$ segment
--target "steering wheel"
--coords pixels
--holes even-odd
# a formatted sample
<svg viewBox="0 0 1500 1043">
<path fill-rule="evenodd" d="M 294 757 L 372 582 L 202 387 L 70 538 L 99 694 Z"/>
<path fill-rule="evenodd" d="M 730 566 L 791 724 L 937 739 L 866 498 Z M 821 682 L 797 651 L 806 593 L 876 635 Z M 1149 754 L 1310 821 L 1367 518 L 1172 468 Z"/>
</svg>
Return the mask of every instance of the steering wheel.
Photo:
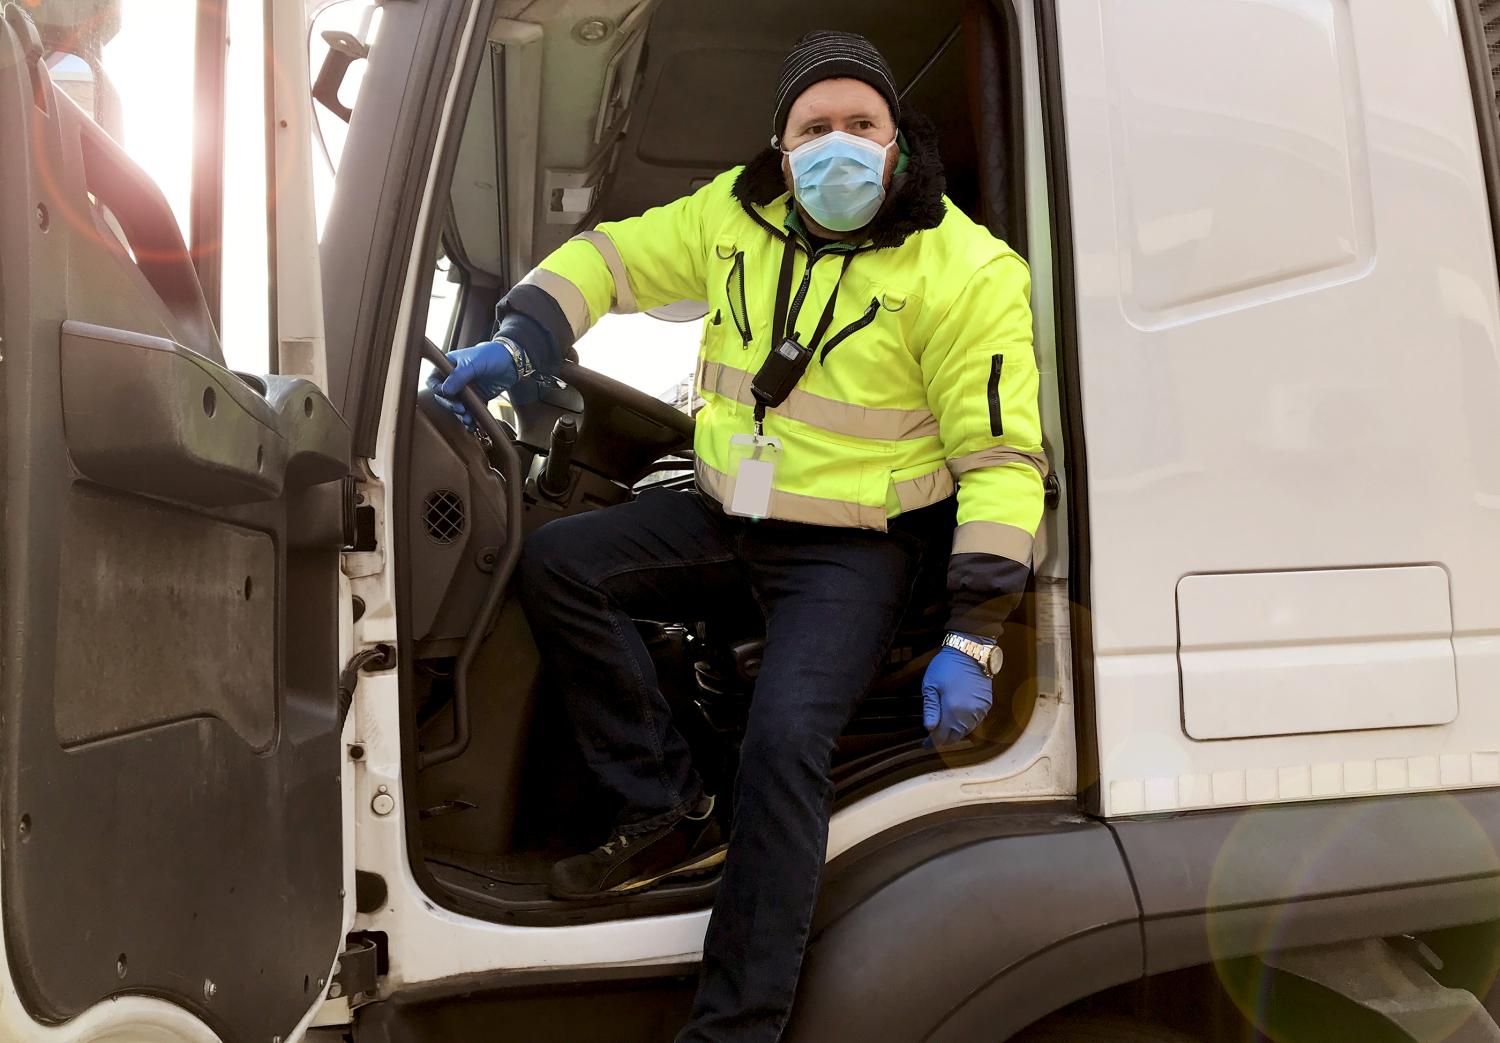
<svg viewBox="0 0 1500 1043">
<path fill-rule="evenodd" d="M 632 412 L 691 441 L 695 429 L 695 423 L 692 417 L 669 403 L 654 397 L 638 389 L 588 369 L 577 363 L 565 361 L 560 368 L 559 377 L 566 384 L 577 389 L 586 401 L 585 414 L 590 406 L 606 404 Z"/>
</svg>

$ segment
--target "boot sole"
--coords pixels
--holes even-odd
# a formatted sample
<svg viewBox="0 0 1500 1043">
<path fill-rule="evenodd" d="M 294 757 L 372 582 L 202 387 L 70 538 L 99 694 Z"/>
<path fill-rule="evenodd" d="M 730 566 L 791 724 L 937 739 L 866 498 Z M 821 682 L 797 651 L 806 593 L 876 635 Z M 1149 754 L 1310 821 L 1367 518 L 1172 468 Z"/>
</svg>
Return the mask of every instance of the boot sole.
<svg viewBox="0 0 1500 1043">
<path fill-rule="evenodd" d="M 627 895 L 645 890 L 669 880 L 704 875 L 721 865 L 726 857 L 727 845 L 722 845 L 689 863 L 671 868 L 654 876 L 632 879 L 608 889 L 582 892 L 562 892 L 549 887 L 549 894 L 555 898 L 565 900 L 576 900 Z"/>
</svg>

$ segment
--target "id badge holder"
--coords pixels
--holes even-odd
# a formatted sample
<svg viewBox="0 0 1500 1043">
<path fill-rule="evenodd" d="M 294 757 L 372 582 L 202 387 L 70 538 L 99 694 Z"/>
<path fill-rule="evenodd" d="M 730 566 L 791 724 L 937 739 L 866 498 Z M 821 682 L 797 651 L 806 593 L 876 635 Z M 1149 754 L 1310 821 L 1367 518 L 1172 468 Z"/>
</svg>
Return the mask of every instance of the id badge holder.
<svg viewBox="0 0 1500 1043">
<path fill-rule="evenodd" d="M 731 486 L 730 495 L 725 508 L 727 513 L 739 516 L 759 519 L 767 516 L 775 472 L 782 452 L 782 446 L 776 438 L 749 434 L 741 434 L 731 437 L 729 459 Z"/>
</svg>

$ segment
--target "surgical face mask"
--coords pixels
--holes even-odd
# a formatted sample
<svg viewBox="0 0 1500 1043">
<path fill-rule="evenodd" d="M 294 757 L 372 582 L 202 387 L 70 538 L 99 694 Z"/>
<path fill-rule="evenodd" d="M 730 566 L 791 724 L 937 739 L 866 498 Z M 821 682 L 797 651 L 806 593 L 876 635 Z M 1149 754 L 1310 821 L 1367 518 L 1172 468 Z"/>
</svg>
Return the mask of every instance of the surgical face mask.
<svg viewBox="0 0 1500 1043">
<path fill-rule="evenodd" d="M 895 139 L 883 146 L 846 132 L 834 131 L 819 136 L 787 153 L 795 197 L 814 222 L 831 231 L 846 232 L 861 228 L 875 216 L 885 197 L 884 174 L 887 151 L 896 144 Z"/>
</svg>

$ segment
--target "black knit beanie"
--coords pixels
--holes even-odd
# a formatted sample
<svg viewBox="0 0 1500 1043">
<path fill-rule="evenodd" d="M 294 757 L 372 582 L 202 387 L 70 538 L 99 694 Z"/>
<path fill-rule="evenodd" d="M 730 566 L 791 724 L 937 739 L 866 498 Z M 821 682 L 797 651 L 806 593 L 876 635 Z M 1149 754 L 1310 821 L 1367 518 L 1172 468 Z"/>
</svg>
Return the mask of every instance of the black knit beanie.
<svg viewBox="0 0 1500 1043">
<path fill-rule="evenodd" d="M 773 121 L 773 134 L 778 143 L 783 133 L 792 104 L 808 87 L 823 80 L 842 77 L 860 80 L 879 92 L 889 105 L 893 121 L 899 122 L 899 102 L 892 72 L 884 56 L 866 37 L 855 33 L 822 30 L 806 33 L 784 59 L 776 89 L 776 105 Z"/>
</svg>

